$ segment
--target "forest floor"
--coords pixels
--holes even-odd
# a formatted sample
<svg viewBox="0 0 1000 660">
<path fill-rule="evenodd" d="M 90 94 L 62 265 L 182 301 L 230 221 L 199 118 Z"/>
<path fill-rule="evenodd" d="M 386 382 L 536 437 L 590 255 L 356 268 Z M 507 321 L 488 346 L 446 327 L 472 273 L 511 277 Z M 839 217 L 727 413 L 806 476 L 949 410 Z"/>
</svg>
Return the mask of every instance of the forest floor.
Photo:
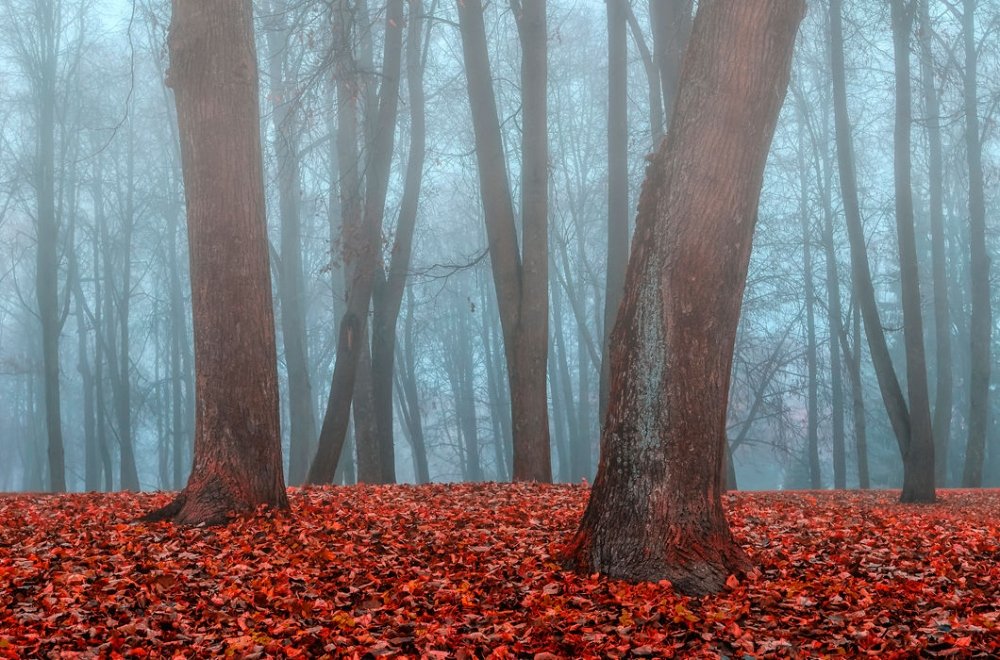
<svg viewBox="0 0 1000 660">
<path fill-rule="evenodd" d="M 131 524 L 133 518 L 167 500 L 168 494 L 27 495 L 0 497 L 0 657 L 315 657 L 320 656 L 533 657 L 539 660 L 560 657 L 810 657 L 871 655 L 877 657 L 1000 657 L 1000 491 L 941 491 L 941 503 L 921 506 L 896 504 L 897 492 L 829 492 L 737 493 L 726 498 L 733 529 L 759 569 L 759 574 L 729 581 L 725 593 L 696 599 L 676 595 L 668 584 L 634 584 L 564 572 L 556 560 L 582 512 L 588 490 L 580 486 L 448 485 L 290 489 L 292 515 L 263 515 L 215 528 Z"/>
</svg>

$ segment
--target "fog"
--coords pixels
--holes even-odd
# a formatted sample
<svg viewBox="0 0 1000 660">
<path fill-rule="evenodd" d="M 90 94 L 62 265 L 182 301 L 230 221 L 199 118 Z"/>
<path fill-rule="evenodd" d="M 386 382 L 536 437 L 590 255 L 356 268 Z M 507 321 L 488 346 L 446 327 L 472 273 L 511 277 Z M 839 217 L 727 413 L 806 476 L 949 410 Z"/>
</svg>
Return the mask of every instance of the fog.
<svg viewBox="0 0 1000 660">
<path fill-rule="evenodd" d="M 61 429 L 66 490 L 179 489 L 191 469 L 195 389 L 184 189 L 173 95 L 167 80 L 169 3 L 137 0 L 133 7 L 82 0 L 0 0 L 0 492 L 52 490 L 52 428 Z M 734 358 L 728 415 L 731 487 L 745 489 L 900 487 L 903 466 L 873 362 L 852 263 L 835 123 L 829 2 L 812 0 L 798 37 L 791 81 L 768 160 Z M 392 267 L 414 145 L 414 70 L 422 70 L 425 142 L 412 245 L 395 333 L 390 454 L 372 445 L 372 353 L 364 341 L 348 440 L 338 468 L 337 482 L 511 480 L 512 423 L 505 351 L 482 206 L 473 125 L 455 2 L 422 0 L 418 48 L 406 49 L 416 30 L 405 30 L 399 108 L 389 168 L 376 297 Z M 328 402 L 353 255 L 342 215 L 346 171 L 363 181 L 372 162 L 385 30 L 385 2 L 350 2 L 348 37 L 360 135 L 356 164 L 338 162 L 337 80 L 345 73 L 335 45 L 336 2 L 254 2 L 267 215 L 276 320 L 284 454 L 291 486 L 304 480 L 291 456 L 312 460 Z M 912 195 L 920 314 L 941 487 L 969 485 L 967 458 L 973 412 L 986 410 L 981 486 L 1000 486 L 1000 399 L 995 395 L 1000 349 L 994 311 L 987 322 L 989 351 L 973 347 L 975 300 L 984 283 L 993 311 L 999 299 L 995 267 L 984 277 L 972 259 L 978 245 L 990 260 L 997 251 L 1000 189 L 1000 1 L 973 1 L 976 71 L 970 87 L 962 3 L 918 0 L 910 32 Z M 609 82 L 623 79 L 609 62 L 607 5 L 597 0 L 548 0 L 548 409 L 553 478 L 565 482 L 592 481 L 599 460 L 602 361 L 605 356 L 609 210 Z M 845 73 L 851 144 L 867 257 L 886 345 L 905 392 L 909 383 L 903 304 L 894 161 L 897 81 L 889 3 L 849 1 L 844 6 Z M 626 147 L 628 214 L 634 217 L 647 160 L 665 129 L 671 99 L 661 91 L 649 4 L 660 0 L 632 1 L 624 73 Z M 492 2 L 485 12 L 492 80 L 514 200 L 521 194 L 522 52 L 513 4 Z M 979 144 L 986 238 L 975 235 L 976 170 L 967 148 Z M 976 367 L 990 366 L 985 400 L 974 393 Z M 46 354 L 45 318 L 55 330 Z M 969 142 L 969 117 L 979 125 Z M 44 368 L 54 346 L 58 362 Z"/>
</svg>

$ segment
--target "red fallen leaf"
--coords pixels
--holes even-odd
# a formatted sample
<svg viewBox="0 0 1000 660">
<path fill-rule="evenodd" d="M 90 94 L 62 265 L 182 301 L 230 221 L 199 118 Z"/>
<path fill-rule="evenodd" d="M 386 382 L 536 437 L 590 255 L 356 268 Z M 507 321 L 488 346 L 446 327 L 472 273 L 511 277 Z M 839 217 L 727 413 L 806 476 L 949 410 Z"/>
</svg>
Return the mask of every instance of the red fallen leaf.
<svg viewBox="0 0 1000 660">
<path fill-rule="evenodd" d="M 588 494 L 580 487 L 513 484 L 454 485 L 289 489 L 294 516 L 247 518 L 217 529 L 128 524 L 133 512 L 154 508 L 170 495 L 138 494 L 63 495 L 44 498 L 0 497 L 0 658 L 82 656 L 125 657 L 130 653 L 185 657 L 361 657 L 370 650 L 408 657 L 454 657 L 459 648 L 470 658 L 628 657 L 652 651 L 650 657 L 764 656 L 799 653 L 819 657 L 998 656 L 1000 569 L 995 561 L 1000 535 L 1000 491 L 943 491 L 941 503 L 916 509 L 895 503 L 897 493 L 740 493 L 725 496 L 735 536 L 750 553 L 759 570 L 740 580 L 730 575 L 721 594 L 697 599 L 680 597 L 668 582 L 635 584 L 563 572 L 557 554 L 575 528 Z"/>
</svg>

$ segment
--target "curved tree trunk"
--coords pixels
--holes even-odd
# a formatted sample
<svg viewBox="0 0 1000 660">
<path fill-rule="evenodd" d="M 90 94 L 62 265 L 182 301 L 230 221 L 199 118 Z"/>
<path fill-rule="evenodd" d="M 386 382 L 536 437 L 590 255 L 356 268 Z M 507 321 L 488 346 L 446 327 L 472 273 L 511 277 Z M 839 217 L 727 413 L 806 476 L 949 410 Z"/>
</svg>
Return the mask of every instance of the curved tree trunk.
<svg viewBox="0 0 1000 660">
<path fill-rule="evenodd" d="M 612 337 L 612 382 L 608 414 L 603 430 L 600 464 L 588 506 L 566 561 L 578 571 L 634 580 L 668 580 L 683 593 L 700 594 L 721 590 L 729 574 L 745 572 L 750 562 L 732 536 L 722 508 L 726 413 L 734 344 L 766 158 L 787 84 L 795 35 L 804 11 L 804 2 L 787 0 L 701 0 L 684 64 L 676 109 L 668 134 L 649 166 L 641 195 L 625 294 Z"/>
<path fill-rule="evenodd" d="M 168 41 L 170 60 L 168 83 L 175 91 L 187 206 L 194 323 L 197 404 L 193 469 L 185 489 L 167 506 L 146 516 L 146 520 L 172 519 L 182 523 L 222 523 L 233 513 L 253 512 L 260 505 L 288 508 L 282 470 L 275 335 L 268 258 L 258 104 L 257 65 L 250 3 L 236 0 L 206 3 L 199 0 L 175 0 Z"/>
</svg>

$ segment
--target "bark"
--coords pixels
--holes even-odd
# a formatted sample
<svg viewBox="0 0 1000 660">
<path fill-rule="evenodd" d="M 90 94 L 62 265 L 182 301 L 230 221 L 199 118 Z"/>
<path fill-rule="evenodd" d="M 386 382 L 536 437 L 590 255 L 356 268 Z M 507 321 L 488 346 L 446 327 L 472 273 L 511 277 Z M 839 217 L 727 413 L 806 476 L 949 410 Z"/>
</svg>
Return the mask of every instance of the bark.
<svg viewBox="0 0 1000 660">
<path fill-rule="evenodd" d="M 551 469 L 546 382 L 548 306 L 547 293 L 547 172 L 546 83 L 547 79 L 545 1 L 527 2 L 517 20 L 522 48 L 522 68 L 521 72 L 523 127 L 522 138 L 521 213 L 524 250 L 519 250 L 511 191 L 491 75 L 481 0 L 459 0 L 458 5 L 466 76 L 475 137 L 479 178 L 497 301 L 501 322 L 510 393 L 513 449 L 513 480 L 551 482 Z"/>
<path fill-rule="evenodd" d="M 984 177 L 978 113 L 977 84 L 977 49 L 975 39 L 975 18 L 976 0 L 963 0 L 963 35 L 965 58 L 963 85 L 965 112 L 965 138 L 969 175 L 969 214 L 971 303 L 970 346 L 971 369 L 969 391 L 968 437 L 962 483 L 963 487 L 981 487 L 989 411 L 989 389 L 991 358 L 992 315 L 990 293 L 990 258 L 987 252 Z"/>
<path fill-rule="evenodd" d="M 207 3 L 196 0 L 174 0 L 168 43 L 170 66 L 167 83 L 173 88 L 177 110 L 186 198 L 195 345 L 195 370 L 197 409 L 194 439 L 194 466 L 186 487 L 170 505 L 146 515 L 146 520 L 172 519 L 180 523 L 220 523 L 235 513 L 250 513 L 262 505 L 286 510 L 288 503 L 283 480 L 275 336 L 268 258 L 258 102 L 257 65 L 251 4 L 235 0 Z"/>
<path fill-rule="evenodd" d="M 846 345 L 844 346 L 848 361 L 849 371 L 852 381 L 852 417 L 856 443 L 857 464 L 859 483 L 859 488 L 863 490 L 870 488 L 870 479 L 867 446 L 867 429 L 865 412 L 863 384 L 861 374 L 861 325 L 860 310 L 854 308 L 852 329 L 854 352 L 853 357 L 848 353 Z"/>
<path fill-rule="evenodd" d="M 629 221 L 628 176 L 627 57 L 626 25 L 627 0 L 608 0 L 607 7 L 609 63 L 608 87 L 608 206 L 607 263 L 605 293 L 603 346 L 600 379 L 599 414 L 602 425 L 608 409 L 611 374 L 611 335 L 624 292 L 626 267 L 628 259 Z"/>
<path fill-rule="evenodd" d="M 676 109 L 668 135 L 649 165 L 640 200 L 624 301 L 613 332 L 613 380 L 608 414 L 602 434 L 601 460 L 589 503 L 566 562 L 578 571 L 634 580 L 669 580 L 682 593 L 701 594 L 722 590 L 728 574 L 747 571 L 750 562 L 730 532 L 722 507 L 727 402 L 735 338 L 766 158 L 787 84 L 795 36 L 805 3 L 785 0 L 701 0 L 685 62 Z"/>
<path fill-rule="evenodd" d="M 946 265 L 946 250 L 944 232 L 943 181 L 944 177 L 943 166 L 940 106 L 935 80 L 931 46 L 932 35 L 928 9 L 928 0 L 921 0 L 919 40 L 921 69 L 925 112 L 924 122 L 928 141 L 928 174 L 935 341 L 935 399 L 932 434 L 934 439 L 935 483 L 944 486 L 948 481 L 948 457 L 950 442 L 953 399 L 953 374 L 951 348 L 951 332 Z"/>
<path fill-rule="evenodd" d="M 335 26 L 336 40 L 338 114 L 342 122 L 338 129 L 338 158 L 341 169 L 341 197 L 345 236 L 345 258 L 354 261 L 353 265 L 345 263 L 348 274 L 348 300 L 340 325 L 337 354 L 327 406 L 319 436 L 319 445 L 307 476 L 307 484 L 329 483 L 333 480 L 346 437 L 348 420 L 361 351 L 366 347 L 367 323 L 377 265 L 381 257 L 381 235 L 398 109 L 403 20 L 403 0 L 390 0 L 386 12 L 382 80 L 370 159 L 366 166 L 366 190 L 363 215 L 358 222 L 360 186 L 358 175 L 356 104 L 358 90 L 350 50 L 350 11 L 346 0 L 340 0 Z"/>
<path fill-rule="evenodd" d="M 904 475 L 901 502 L 935 502 L 933 441 L 924 342 L 912 196 L 911 129 L 910 33 L 914 15 L 904 0 L 892 0 L 896 104 L 894 138 L 894 172 L 897 233 L 899 252 L 903 326 L 906 360 L 906 379 L 909 402 L 910 437 L 903 453 Z"/>
</svg>

